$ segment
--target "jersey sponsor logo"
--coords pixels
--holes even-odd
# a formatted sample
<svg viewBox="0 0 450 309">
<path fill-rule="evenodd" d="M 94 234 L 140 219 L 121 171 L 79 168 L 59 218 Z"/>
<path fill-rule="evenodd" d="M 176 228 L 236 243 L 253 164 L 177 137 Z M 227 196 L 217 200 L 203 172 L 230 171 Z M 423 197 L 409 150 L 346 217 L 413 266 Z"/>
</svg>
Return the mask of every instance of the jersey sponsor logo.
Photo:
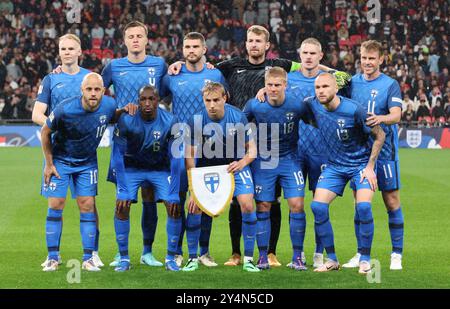
<svg viewBox="0 0 450 309">
<path fill-rule="evenodd" d="M 99 118 L 99 120 L 101 124 L 105 124 L 107 117 L 106 115 L 101 115 Z"/>
<path fill-rule="evenodd" d="M 119 76 L 122 76 L 127 74 L 129 72 L 125 71 L 122 71 L 124 72 L 119 72 Z"/>
<path fill-rule="evenodd" d="M 239 74 L 248 70 L 244 69 L 238 69 L 236 72 Z"/>
<path fill-rule="evenodd" d="M 64 87 L 64 84 L 59 84 L 55 87 L 59 89 L 60 88 Z"/>
<path fill-rule="evenodd" d="M 407 130 L 407 134 L 406 138 L 408 146 L 412 147 L 410 148 L 415 148 L 419 147 L 422 142 L 422 131 L 420 130 Z"/>
<path fill-rule="evenodd" d="M 291 90 L 299 88 L 301 86 L 293 86 L 290 88 Z"/>
<path fill-rule="evenodd" d="M 159 139 L 161 136 L 161 132 L 159 131 L 153 131 L 153 136 L 155 139 Z"/>
<path fill-rule="evenodd" d="M 187 83 L 187 81 L 180 81 L 182 82 L 178 82 L 179 87 L 180 86 L 183 85 Z"/>
</svg>

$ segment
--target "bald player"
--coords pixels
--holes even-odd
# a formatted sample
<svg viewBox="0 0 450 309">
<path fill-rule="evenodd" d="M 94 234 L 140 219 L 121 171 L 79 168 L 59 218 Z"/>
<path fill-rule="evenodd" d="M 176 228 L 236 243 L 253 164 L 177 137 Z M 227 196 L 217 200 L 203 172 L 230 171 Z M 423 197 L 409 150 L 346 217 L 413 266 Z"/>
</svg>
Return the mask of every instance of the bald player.
<svg viewBox="0 0 450 309">
<path fill-rule="evenodd" d="M 379 125 L 369 127 L 367 123 L 367 114 L 364 108 L 357 102 L 337 95 L 338 86 L 334 77 L 328 73 L 323 73 L 316 78 L 315 85 L 315 97 L 307 97 L 304 102 L 310 110 L 314 121 L 322 136 L 328 148 L 329 154 L 327 165 L 321 174 L 319 178 L 311 206 L 315 221 L 315 231 L 320 242 L 324 246 L 329 259 L 321 266 L 315 269 L 316 272 L 326 272 L 340 269 L 334 246 L 334 237 L 329 215 L 329 205 L 336 197 L 343 194 L 346 184 L 350 181 L 356 189 L 356 207 L 361 219 L 361 242 L 364 250 L 359 263 L 359 274 L 366 274 L 370 272 L 370 254 L 374 230 L 371 203 L 374 192 L 377 188 L 377 178 L 375 172 L 375 164 L 384 142 L 385 136 L 384 132 Z M 373 143 L 369 142 L 369 137 L 373 137 Z"/>
<path fill-rule="evenodd" d="M 63 101 L 54 109 L 45 121 L 42 130 L 42 147 L 45 159 L 44 173 L 42 183 L 41 194 L 48 199 L 48 211 L 46 223 L 46 237 L 48 253 L 48 261 L 43 267 L 43 271 L 54 271 L 58 269 L 59 246 L 62 223 L 62 213 L 64 208 L 68 186 L 72 180 L 73 186 L 72 192 L 76 197 L 76 201 L 80 211 L 80 228 L 83 250 L 83 259 L 82 268 L 88 271 L 101 271 L 95 263 L 92 254 L 95 246 L 96 232 L 96 216 L 94 212 L 95 198 L 97 194 L 97 186 L 98 172 L 96 151 L 108 124 L 116 119 L 124 112 L 134 113 L 136 108 L 130 105 L 116 111 L 116 102 L 111 98 L 103 95 L 105 90 L 101 76 L 96 73 L 89 73 L 83 79 L 81 85 L 81 96 L 73 97 Z"/>
</svg>

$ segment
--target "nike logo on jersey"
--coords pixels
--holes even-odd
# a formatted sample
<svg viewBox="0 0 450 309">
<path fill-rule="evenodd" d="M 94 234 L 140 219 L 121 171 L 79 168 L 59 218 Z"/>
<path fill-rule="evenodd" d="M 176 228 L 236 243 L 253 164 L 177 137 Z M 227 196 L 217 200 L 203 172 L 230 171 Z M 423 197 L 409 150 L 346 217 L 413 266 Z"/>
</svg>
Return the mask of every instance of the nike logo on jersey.
<svg viewBox="0 0 450 309">
<path fill-rule="evenodd" d="M 238 74 L 243 72 L 247 70 L 245 69 L 240 69 L 242 70 L 237 70 L 237 72 Z"/>
<path fill-rule="evenodd" d="M 57 88 L 61 88 L 64 87 L 64 84 L 59 84 L 55 87 Z"/>
<path fill-rule="evenodd" d="M 178 82 L 178 85 L 183 85 L 187 83 L 187 81 L 181 81 L 183 82 Z"/>
<path fill-rule="evenodd" d="M 119 75 L 122 76 L 128 73 L 127 71 L 123 72 L 119 72 Z"/>
<path fill-rule="evenodd" d="M 299 86 L 292 86 L 291 89 L 295 89 L 300 87 Z"/>
</svg>

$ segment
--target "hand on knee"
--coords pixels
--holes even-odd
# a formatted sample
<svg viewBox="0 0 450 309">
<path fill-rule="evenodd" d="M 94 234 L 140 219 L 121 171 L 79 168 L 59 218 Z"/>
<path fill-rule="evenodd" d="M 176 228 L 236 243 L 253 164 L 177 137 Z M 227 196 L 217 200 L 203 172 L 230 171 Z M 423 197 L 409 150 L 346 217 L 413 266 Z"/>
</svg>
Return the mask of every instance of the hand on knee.
<svg viewBox="0 0 450 309">
<path fill-rule="evenodd" d="M 123 221 L 128 220 L 129 220 L 129 209 L 123 208 L 121 208 L 118 212 L 116 208 L 116 210 L 115 214 L 118 219 Z"/>
</svg>

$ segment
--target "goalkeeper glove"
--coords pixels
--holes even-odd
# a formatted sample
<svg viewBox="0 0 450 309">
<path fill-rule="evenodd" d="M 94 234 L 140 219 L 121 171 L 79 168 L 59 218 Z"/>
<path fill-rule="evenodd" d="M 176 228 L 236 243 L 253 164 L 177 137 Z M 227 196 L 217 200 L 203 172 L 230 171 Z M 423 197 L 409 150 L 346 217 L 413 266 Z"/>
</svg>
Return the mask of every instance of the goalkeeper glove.
<svg viewBox="0 0 450 309">
<path fill-rule="evenodd" d="M 342 71 L 332 70 L 328 72 L 333 75 L 335 78 L 337 82 L 339 90 L 340 89 L 345 88 L 349 83 L 351 79 L 352 76 L 348 73 Z"/>
</svg>

